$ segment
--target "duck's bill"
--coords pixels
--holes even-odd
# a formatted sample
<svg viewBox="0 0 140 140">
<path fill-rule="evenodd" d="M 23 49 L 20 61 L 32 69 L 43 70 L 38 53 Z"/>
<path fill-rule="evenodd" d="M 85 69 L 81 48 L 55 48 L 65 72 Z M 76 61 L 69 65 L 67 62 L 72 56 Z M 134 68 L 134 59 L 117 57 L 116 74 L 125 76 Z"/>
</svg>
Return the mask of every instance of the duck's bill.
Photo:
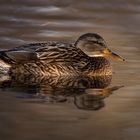
<svg viewBox="0 0 140 140">
<path fill-rule="evenodd" d="M 125 59 L 118 55 L 112 52 L 110 55 L 110 57 L 114 59 L 115 60 L 121 61 L 125 61 Z"/>
<path fill-rule="evenodd" d="M 104 52 L 104 55 L 118 61 L 125 61 L 125 59 L 113 52 L 108 49 L 107 48 Z"/>
</svg>

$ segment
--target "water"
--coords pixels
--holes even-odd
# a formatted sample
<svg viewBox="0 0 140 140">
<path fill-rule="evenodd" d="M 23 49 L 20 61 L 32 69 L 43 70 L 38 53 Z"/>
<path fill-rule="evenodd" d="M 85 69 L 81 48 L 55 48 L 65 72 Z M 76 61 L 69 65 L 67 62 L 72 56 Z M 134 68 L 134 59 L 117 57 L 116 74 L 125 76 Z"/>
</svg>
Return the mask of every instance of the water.
<svg viewBox="0 0 140 140">
<path fill-rule="evenodd" d="M 140 140 L 140 85 L 140 77 L 139 73 L 140 65 L 140 51 L 139 46 L 140 42 L 139 38 L 140 34 L 140 0 L 118 0 L 106 1 L 100 0 L 96 1 L 88 0 L 76 0 L 62 1 L 52 0 L 8 0 L 10 1 L 1 0 L 0 9 L 0 48 L 12 48 L 19 45 L 26 44 L 30 42 L 44 42 L 48 40 L 58 40 L 70 42 L 74 42 L 77 38 L 80 35 L 87 32 L 96 32 L 103 36 L 107 43 L 110 49 L 124 57 L 127 61 L 123 62 L 112 62 L 114 72 L 112 80 L 105 80 L 105 82 L 100 79 L 100 83 L 96 78 L 96 83 L 93 83 L 93 79 L 81 79 L 77 78 L 71 79 L 40 79 L 38 84 L 35 79 L 24 79 L 25 86 L 23 86 L 23 80 L 18 78 L 18 83 L 14 82 L 6 81 L 2 86 L 0 94 L 0 137 L 4 140 L 13 140 L 17 139 L 24 140 L 42 140 L 46 139 L 55 140 L 72 139 L 91 140 L 95 139 L 96 140 Z M 99 87 L 101 86 L 106 88 L 102 90 L 94 90 L 93 87 Z"/>
</svg>

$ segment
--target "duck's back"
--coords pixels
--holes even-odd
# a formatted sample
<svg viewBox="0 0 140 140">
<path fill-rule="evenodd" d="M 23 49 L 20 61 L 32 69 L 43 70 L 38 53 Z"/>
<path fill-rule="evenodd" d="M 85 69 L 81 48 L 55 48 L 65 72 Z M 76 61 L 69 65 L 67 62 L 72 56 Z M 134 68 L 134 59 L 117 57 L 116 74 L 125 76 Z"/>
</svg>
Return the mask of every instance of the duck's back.
<svg viewBox="0 0 140 140">
<path fill-rule="evenodd" d="M 9 70 L 11 74 L 25 74 L 27 75 L 31 74 L 40 76 L 45 75 L 77 75 L 81 73 L 81 69 L 87 64 L 89 57 L 83 52 L 79 49 L 72 45 L 67 43 L 47 42 L 48 43 L 44 43 L 30 44 L 18 47 L 13 49 L 1 51 L 0 54 L 0 58 L 11 67 Z"/>
</svg>

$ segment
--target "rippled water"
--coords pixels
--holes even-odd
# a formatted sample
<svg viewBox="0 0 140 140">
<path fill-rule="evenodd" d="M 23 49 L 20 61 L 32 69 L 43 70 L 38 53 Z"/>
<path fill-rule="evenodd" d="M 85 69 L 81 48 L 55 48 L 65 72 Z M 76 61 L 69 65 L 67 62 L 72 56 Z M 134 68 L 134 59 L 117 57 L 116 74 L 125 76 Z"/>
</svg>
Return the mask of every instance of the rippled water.
<svg viewBox="0 0 140 140">
<path fill-rule="evenodd" d="M 140 140 L 140 134 L 140 76 L 139 72 L 140 68 L 140 50 L 139 46 L 140 42 L 140 0 L 111 0 L 107 1 L 99 0 L 76 0 L 61 1 L 55 0 L 8 0 L 10 1 L 1 0 L 0 5 L 0 48 L 10 48 L 31 42 L 44 42 L 50 40 L 58 40 L 70 42 L 74 42 L 77 38 L 80 35 L 87 32 L 96 32 L 103 36 L 110 48 L 125 58 L 126 62 L 112 62 L 114 69 L 114 73 L 111 81 L 102 79 L 83 79 L 79 78 L 73 79 L 40 79 L 41 84 L 36 83 L 36 79 L 24 79 L 24 88 L 22 81 L 18 86 L 13 82 L 6 81 L 2 87 L 0 95 L 0 137 L 5 140 L 13 140 L 17 139 L 24 140 L 42 140 L 46 139 L 55 140 L 71 139 L 106 140 Z M 106 87 L 102 90 L 94 90 L 93 88 L 98 88 L 99 86 Z"/>
</svg>

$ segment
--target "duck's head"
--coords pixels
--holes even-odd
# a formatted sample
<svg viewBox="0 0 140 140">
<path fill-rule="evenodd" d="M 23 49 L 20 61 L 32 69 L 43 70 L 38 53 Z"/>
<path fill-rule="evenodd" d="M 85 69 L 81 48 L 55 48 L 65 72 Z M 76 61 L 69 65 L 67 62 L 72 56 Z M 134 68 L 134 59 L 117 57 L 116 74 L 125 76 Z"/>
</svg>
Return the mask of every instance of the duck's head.
<svg viewBox="0 0 140 140">
<path fill-rule="evenodd" d="M 79 48 L 86 53 L 87 52 L 91 52 L 89 53 L 95 57 L 101 56 L 104 57 L 110 57 L 116 60 L 124 61 L 124 59 L 110 50 L 107 46 L 106 43 L 103 38 L 99 35 L 95 33 L 88 33 L 84 34 L 78 38 L 79 39 L 75 42 L 75 46 Z"/>
</svg>

